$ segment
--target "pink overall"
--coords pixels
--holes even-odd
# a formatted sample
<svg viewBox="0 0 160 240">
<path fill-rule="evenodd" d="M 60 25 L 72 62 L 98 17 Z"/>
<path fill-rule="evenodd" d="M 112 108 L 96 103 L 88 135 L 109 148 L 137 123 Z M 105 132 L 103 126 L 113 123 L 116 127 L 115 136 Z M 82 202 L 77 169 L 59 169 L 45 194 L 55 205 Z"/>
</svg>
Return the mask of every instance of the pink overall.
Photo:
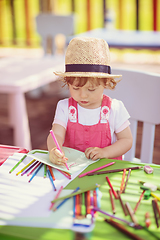
<svg viewBox="0 0 160 240">
<path fill-rule="evenodd" d="M 111 135 L 109 123 L 108 118 L 109 120 L 109 114 L 111 106 L 112 99 L 109 97 L 105 95 L 103 95 L 102 105 L 101 106 L 100 119 L 98 123 L 94 125 L 90 126 L 80 124 L 78 121 L 78 112 L 77 103 L 73 98 L 69 98 L 69 117 L 66 132 L 65 141 L 63 145 L 64 146 L 79 150 L 80 151 L 85 152 L 86 148 L 91 147 L 98 147 L 103 148 L 107 146 L 111 145 Z M 114 159 L 122 160 L 122 156 L 118 157 Z"/>
</svg>

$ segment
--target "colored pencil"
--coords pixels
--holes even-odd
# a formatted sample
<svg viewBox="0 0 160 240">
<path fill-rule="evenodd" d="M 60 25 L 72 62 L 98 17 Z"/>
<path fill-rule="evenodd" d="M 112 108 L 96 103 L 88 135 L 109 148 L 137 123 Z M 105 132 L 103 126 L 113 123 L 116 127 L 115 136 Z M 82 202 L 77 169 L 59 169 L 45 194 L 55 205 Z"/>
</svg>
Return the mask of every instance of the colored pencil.
<svg viewBox="0 0 160 240">
<path fill-rule="evenodd" d="M 152 200 L 152 204 L 154 215 L 155 220 L 157 228 L 159 228 L 159 224 L 157 215 L 157 211 L 156 206 L 154 200 Z"/>
<path fill-rule="evenodd" d="M 111 189 L 109 189 L 109 192 L 111 204 L 113 214 L 117 213 L 116 212 L 115 205 L 113 197 L 113 194 Z"/>
<path fill-rule="evenodd" d="M 142 166 L 138 166 L 136 167 L 131 167 L 127 168 L 116 169 L 105 171 L 96 172 L 92 173 L 89 173 L 88 176 L 96 175 L 105 174 L 119 172 L 124 171 L 122 170 L 126 169 L 127 172 L 129 169 L 133 170 L 137 170 L 143 168 Z"/>
<path fill-rule="evenodd" d="M 59 169 L 56 169 L 63 174 L 63 175 L 69 179 L 71 179 L 71 175 L 68 173 Z"/>
<path fill-rule="evenodd" d="M 133 211 L 128 201 L 127 203 L 126 201 L 125 205 L 132 220 L 135 225 L 138 225 L 138 223 Z"/>
<path fill-rule="evenodd" d="M 73 222 L 76 217 L 76 196 L 73 196 Z"/>
<path fill-rule="evenodd" d="M 17 176 L 30 166 L 30 165 L 37 160 L 34 159 L 30 162 L 23 168 L 17 173 L 16 174 Z"/>
<path fill-rule="evenodd" d="M 57 199 L 58 198 L 60 194 L 63 189 L 63 186 L 61 186 L 56 195 L 54 199 Z M 52 209 L 55 203 L 51 203 L 50 210 Z"/>
<path fill-rule="evenodd" d="M 32 180 L 36 175 L 40 169 L 43 165 L 43 163 L 40 163 L 40 164 L 32 176 L 28 182 L 31 182 Z"/>
<path fill-rule="evenodd" d="M 132 222 L 130 222 L 124 219 L 122 219 L 118 217 L 117 217 L 114 215 L 109 214 L 109 213 L 102 210 L 98 208 L 93 208 L 94 211 L 102 212 L 101 213 L 110 217 L 116 219 L 125 223 L 131 227 L 135 227 L 135 224 Z"/>
<path fill-rule="evenodd" d="M 158 200 L 159 201 L 160 201 L 160 197 L 156 195 L 152 192 L 151 191 L 151 196 L 152 196 Z"/>
<path fill-rule="evenodd" d="M 52 168 L 51 166 L 48 166 L 50 172 L 53 179 L 53 181 L 55 181 L 55 177 L 53 173 Z"/>
<path fill-rule="evenodd" d="M 117 200 L 118 197 L 117 194 L 114 190 L 112 185 L 107 175 L 106 178 L 106 179 L 113 193 L 113 194 Z"/>
<path fill-rule="evenodd" d="M 51 202 L 56 202 L 60 200 L 64 200 L 63 199 L 72 197 L 78 194 L 92 190 L 96 188 L 96 187 L 99 187 L 99 184 L 98 186 L 96 185 L 98 184 L 94 185 L 90 187 L 86 188 L 82 190 L 79 190 L 77 193 L 77 191 L 62 197 L 58 198 L 59 199 L 55 199 Z"/>
<path fill-rule="evenodd" d="M 128 215 L 127 212 L 127 210 L 122 200 L 121 195 L 119 190 L 117 190 L 117 194 L 120 201 L 121 206 L 126 217 Z"/>
<path fill-rule="evenodd" d="M 97 202 L 97 197 L 96 190 L 93 190 L 93 205 L 94 207 L 98 207 Z"/>
<path fill-rule="evenodd" d="M 158 204 L 156 197 L 154 200 L 156 208 L 157 208 L 157 211 L 159 215 L 159 220 L 160 218 L 160 208 Z"/>
<path fill-rule="evenodd" d="M 12 173 L 20 164 L 27 156 L 28 155 L 24 155 L 18 162 L 9 172 L 10 173 Z"/>
<path fill-rule="evenodd" d="M 86 210 L 87 214 L 91 214 L 91 202 L 90 191 L 86 191 L 85 193 L 86 197 Z"/>
<path fill-rule="evenodd" d="M 85 198 L 85 193 L 81 193 L 81 202 L 82 200 L 81 205 L 81 215 L 86 215 L 86 211 Z"/>
<path fill-rule="evenodd" d="M 109 163 L 100 167 L 97 168 L 89 171 L 78 176 L 80 178 L 85 176 L 89 174 L 104 168 L 107 167 L 108 167 L 114 164 L 116 162 L 113 162 Z"/>
<path fill-rule="evenodd" d="M 123 192 L 124 194 L 128 183 L 128 181 L 131 173 L 131 169 L 129 169 L 127 177 L 124 188 L 123 187 Z"/>
<path fill-rule="evenodd" d="M 26 175 L 28 176 L 33 173 L 36 169 L 36 168 L 42 163 L 37 161 L 36 166 Z"/>
<path fill-rule="evenodd" d="M 35 161 L 32 165 L 23 172 L 22 171 L 21 176 L 23 176 L 25 174 L 36 165 L 38 161 Z"/>
<path fill-rule="evenodd" d="M 138 206 L 139 206 L 142 199 L 144 195 L 145 191 L 144 189 L 142 193 L 143 194 L 141 194 L 139 199 L 135 207 L 133 213 L 134 211 L 134 215 L 135 213 L 138 208 Z"/>
<path fill-rule="evenodd" d="M 106 222 L 113 226 L 117 229 L 124 233 L 126 235 L 130 237 L 130 239 L 139 240 L 145 240 L 143 239 L 137 235 L 127 230 L 122 224 L 118 223 L 111 219 L 109 220 L 105 219 L 105 223 Z"/>
<path fill-rule="evenodd" d="M 76 218 L 79 218 L 81 214 L 81 194 L 77 194 L 76 197 Z"/>
<path fill-rule="evenodd" d="M 56 188 L 54 183 L 50 172 L 48 168 L 47 172 L 50 180 L 53 187 L 54 191 L 56 191 Z"/>
<path fill-rule="evenodd" d="M 70 197 L 65 198 L 55 209 L 52 210 L 55 211 L 63 205 Z M 77 187 L 72 193 L 71 195 L 75 193 L 79 190 L 79 187 Z M 59 199 L 55 199 L 53 202 L 52 200 L 52 204 L 55 200 L 60 200 L 60 198 Z"/>
<path fill-rule="evenodd" d="M 58 150 L 62 153 L 62 150 L 61 150 L 55 135 L 54 134 L 54 133 L 51 129 L 50 131 L 51 135 L 55 143 Z M 67 163 L 65 163 L 67 169 L 69 170 Z"/>
<path fill-rule="evenodd" d="M 44 178 L 46 178 L 47 174 L 47 166 L 48 165 L 44 164 Z"/>
<path fill-rule="evenodd" d="M 44 154 L 48 154 L 48 151 L 36 150 L 30 154 L 40 153 Z"/>
<path fill-rule="evenodd" d="M 124 187 L 123 187 L 126 173 L 126 169 L 124 169 L 123 172 L 121 183 L 120 190 L 120 192 L 122 192 Z"/>
<path fill-rule="evenodd" d="M 99 188 L 97 186 L 96 190 L 97 200 L 97 207 L 100 207 L 100 199 Z"/>
</svg>

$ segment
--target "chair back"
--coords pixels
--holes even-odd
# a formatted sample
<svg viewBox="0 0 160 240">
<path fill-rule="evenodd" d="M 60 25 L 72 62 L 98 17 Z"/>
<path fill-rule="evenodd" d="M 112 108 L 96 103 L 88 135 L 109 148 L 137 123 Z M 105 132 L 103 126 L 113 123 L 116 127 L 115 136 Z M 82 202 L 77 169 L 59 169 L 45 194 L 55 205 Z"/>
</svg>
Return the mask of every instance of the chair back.
<svg viewBox="0 0 160 240">
<path fill-rule="evenodd" d="M 50 37 L 51 41 L 51 54 L 53 54 L 54 55 L 56 51 L 55 39 L 56 35 L 61 34 L 62 34 L 65 36 L 73 35 L 74 31 L 74 15 L 69 15 L 63 16 L 65 15 L 44 14 L 38 14 L 40 15 L 36 16 L 36 21 L 37 31 L 41 36 L 42 40 L 42 44 L 44 51 L 45 56 L 47 53 L 47 42 Z"/>
<path fill-rule="evenodd" d="M 160 124 L 160 92 L 159 94 L 160 86 L 160 74 L 149 73 L 131 70 L 123 69 L 113 69 L 111 74 L 122 74 L 122 79 L 116 86 L 115 90 L 105 90 L 105 93 L 112 98 L 115 98 L 122 101 L 127 109 L 131 117 L 130 121 L 132 125 L 130 125 L 133 137 L 133 145 L 130 151 L 125 154 L 124 159 L 128 161 L 132 161 L 135 157 L 136 148 L 137 126 L 138 121 L 143 122 L 143 127 L 141 147 L 141 151 L 140 158 L 141 162 L 148 163 L 152 163 L 153 155 L 154 144 L 155 130 L 155 125 Z"/>
</svg>

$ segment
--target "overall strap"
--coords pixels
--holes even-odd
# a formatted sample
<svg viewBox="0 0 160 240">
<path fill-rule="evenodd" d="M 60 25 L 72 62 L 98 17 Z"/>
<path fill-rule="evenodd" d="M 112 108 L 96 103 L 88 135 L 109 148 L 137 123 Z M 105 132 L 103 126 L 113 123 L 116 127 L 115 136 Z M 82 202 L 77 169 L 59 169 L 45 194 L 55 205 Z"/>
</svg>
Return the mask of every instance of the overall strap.
<svg viewBox="0 0 160 240">
<path fill-rule="evenodd" d="M 73 122 L 78 122 L 78 116 L 77 103 L 71 96 L 68 101 L 69 116 L 69 120 Z"/>
<path fill-rule="evenodd" d="M 112 100 L 109 96 L 105 95 L 103 95 L 102 105 L 101 106 L 100 121 L 104 121 L 102 120 L 106 121 L 107 120 L 108 122 L 109 118 L 109 115 L 111 107 Z"/>
</svg>

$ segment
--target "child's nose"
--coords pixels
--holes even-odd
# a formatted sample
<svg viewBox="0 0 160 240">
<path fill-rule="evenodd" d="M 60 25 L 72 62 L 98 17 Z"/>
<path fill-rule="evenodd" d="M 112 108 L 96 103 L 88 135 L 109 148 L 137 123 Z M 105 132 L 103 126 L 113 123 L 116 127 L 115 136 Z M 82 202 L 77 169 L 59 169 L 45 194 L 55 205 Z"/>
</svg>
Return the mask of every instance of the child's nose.
<svg viewBox="0 0 160 240">
<path fill-rule="evenodd" d="M 80 93 L 80 97 L 84 99 L 85 98 L 87 97 L 87 94 L 85 90 L 81 89 Z"/>
</svg>

